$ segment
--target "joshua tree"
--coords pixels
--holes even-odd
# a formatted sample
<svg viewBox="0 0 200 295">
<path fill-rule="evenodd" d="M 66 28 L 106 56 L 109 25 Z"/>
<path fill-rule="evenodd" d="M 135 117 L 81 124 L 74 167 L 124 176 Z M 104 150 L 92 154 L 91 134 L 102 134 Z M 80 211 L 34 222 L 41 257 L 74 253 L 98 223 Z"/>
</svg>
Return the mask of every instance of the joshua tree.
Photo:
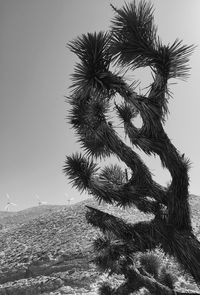
<svg viewBox="0 0 200 295">
<path fill-rule="evenodd" d="M 188 60 L 195 46 L 187 46 L 177 39 L 173 44 L 164 45 L 157 35 L 157 29 L 154 22 L 152 6 L 143 0 L 138 5 L 134 2 L 130 4 L 126 4 L 120 9 L 114 8 L 114 18 L 109 32 L 90 33 L 80 36 L 69 44 L 71 51 L 77 55 L 79 59 L 73 75 L 72 92 L 69 99 L 71 105 L 70 122 L 75 130 L 82 147 L 84 154 L 77 153 L 67 157 L 64 168 L 64 172 L 71 180 L 74 186 L 81 191 L 85 190 L 99 201 L 123 207 L 135 206 L 144 213 L 151 213 L 153 218 L 148 221 L 134 224 L 128 223 L 122 219 L 94 208 L 89 207 L 86 216 L 89 223 L 101 230 L 102 234 L 94 243 L 97 254 L 95 261 L 103 270 L 123 274 L 125 279 L 123 283 L 117 290 L 105 285 L 101 290 L 101 294 L 129 294 L 144 285 L 153 294 L 174 294 L 169 285 L 161 283 L 134 263 L 134 253 L 155 249 L 158 245 L 167 253 L 175 258 L 194 279 L 200 285 L 200 245 L 192 230 L 189 203 L 188 178 L 189 160 L 177 150 L 168 137 L 164 129 L 165 118 L 168 113 L 168 101 L 170 97 L 169 80 L 175 78 L 185 79 L 188 75 Z M 171 173 L 171 182 L 167 187 L 163 187 L 154 180 L 150 171 L 132 146 L 140 149 L 149 156 L 158 154 L 162 165 Z M 152 73 L 152 82 L 149 86 L 146 94 L 137 93 L 138 82 L 127 83 L 125 76 L 125 71 L 149 67 Z M 131 173 L 130 178 L 119 165 L 107 166 L 100 170 L 95 160 L 113 156 L 122 161 Z M 124 126 L 124 133 L 129 139 L 129 145 L 115 127 L 119 119 Z M 134 125 L 135 118 L 140 115 L 143 127 L 139 128 Z M 113 112 L 119 118 L 113 121 Z"/>
</svg>

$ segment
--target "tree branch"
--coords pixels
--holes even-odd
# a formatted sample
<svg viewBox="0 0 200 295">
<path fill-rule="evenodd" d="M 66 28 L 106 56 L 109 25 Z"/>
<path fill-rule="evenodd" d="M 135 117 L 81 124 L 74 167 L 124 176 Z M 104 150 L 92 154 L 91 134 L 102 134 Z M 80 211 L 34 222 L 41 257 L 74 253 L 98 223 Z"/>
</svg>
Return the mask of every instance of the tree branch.
<svg viewBox="0 0 200 295">
<path fill-rule="evenodd" d="M 158 245 L 159 241 L 157 238 L 158 236 L 154 228 L 152 221 L 148 222 L 141 222 L 134 224 L 127 223 L 122 219 L 94 208 L 86 206 L 89 210 L 86 214 L 86 220 L 90 223 L 95 227 L 97 227 L 104 232 L 110 232 L 114 234 L 118 238 L 129 242 L 130 243 L 134 243 L 135 247 L 140 251 L 144 251 L 148 249 L 153 249 Z"/>
<path fill-rule="evenodd" d="M 118 206 L 122 206 L 124 207 L 134 205 L 140 210 L 145 213 L 149 213 L 156 214 L 158 209 L 158 205 L 157 201 L 149 199 L 145 197 L 146 191 L 145 189 L 143 192 L 143 188 L 131 185 L 128 183 L 119 185 L 115 185 L 108 182 L 98 177 L 95 177 L 90 181 L 89 190 L 96 198 L 96 199 L 100 201 L 102 200 L 106 202 L 112 204 L 114 201 Z"/>
<path fill-rule="evenodd" d="M 165 236 L 161 243 L 162 245 L 163 250 L 170 255 L 172 255 L 177 258 L 178 262 L 182 265 L 187 272 L 191 274 L 197 284 L 200 285 L 200 243 L 194 235 L 188 231 L 184 232 L 180 232 L 176 230 L 171 230 L 171 234 L 168 230 L 169 236 L 167 237 Z"/>
<path fill-rule="evenodd" d="M 162 103 L 156 107 L 152 103 L 152 99 L 147 100 L 147 97 L 139 103 L 139 98 L 136 93 L 132 92 L 130 88 L 127 85 L 120 93 L 124 98 L 126 102 L 133 105 L 140 113 L 143 120 L 143 126 L 137 133 L 131 122 L 126 122 L 125 127 L 130 139 L 132 143 L 140 147 L 145 152 L 148 154 L 154 153 L 158 154 L 163 165 L 165 167 L 169 170 L 172 178 L 172 182 L 168 192 L 168 205 L 169 223 L 174 225 L 178 229 L 191 229 L 191 223 L 189 209 L 188 198 L 189 194 L 188 189 L 189 182 L 188 173 L 188 160 L 184 159 L 171 142 L 164 130 L 161 121 L 161 117 L 159 114 L 161 113 Z M 156 99 L 164 101 L 163 93 L 160 93 L 160 88 L 157 89 L 155 88 L 150 95 L 155 95 L 154 100 Z"/>
</svg>

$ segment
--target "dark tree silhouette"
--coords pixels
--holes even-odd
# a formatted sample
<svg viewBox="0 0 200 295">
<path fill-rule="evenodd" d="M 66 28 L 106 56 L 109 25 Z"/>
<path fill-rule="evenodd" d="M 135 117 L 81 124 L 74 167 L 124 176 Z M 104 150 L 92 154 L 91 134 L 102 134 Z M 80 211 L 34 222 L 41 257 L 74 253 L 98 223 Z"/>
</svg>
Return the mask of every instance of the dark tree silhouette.
<svg viewBox="0 0 200 295">
<path fill-rule="evenodd" d="M 187 46 L 177 39 L 173 44 L 164 45 L 157 35 L 157 28 L 154 23 L 152 5 L 142 0 L 138 5 L 134 2 L 130 4 L 126 4 L 120 9 L 113 7 L 114 15 L 110 31 L 105 33 L 101 32 L 84 34 L 72 41 L 69 45 L 70 50 L 78 56 L 79 60 L 75 67 L 75 71 L 73 75 L 72 92 L 68 99 L 71 105 L 70 122 L 75 130 L 84 153 L 67 156 L 64 171 L 77 189 L 81 191 L 86 191 L 100 201 L 123 207 L 135 206 L 144 213 L 151 213 L 153 218 L 149 221 L 134 224 L 128 223 L 117 217 L 94 208 L 88 207 L 87 218 L 88 222 L 102 231 L 102 236 L 93 243 L 97 253 L 95 262 L 102 270 L 125 275 L 124 283 L 116 290 L 107 285 L 102 286 L 100 294 L 128 294 L 144 286 L 153 294 L 175 294 L 169 284 L 165 283 L 167 275 L 160 281 L 143 268 L 137 267 L 134 261 L 134 253 L 155 249 L 158 245 L 167 253 L 175 258 L 194 279 L 200 285 L 200 244 L 192 230 L 189 205 L 188 178 L 189 162 L 185 155 L 179 152 L 168 137 L 164 129 L 165 118 L 168 113 L 168 101 L 170 94 L 168 83 L 170 79 L 175 78 L 186 79 L 188 75 L 188 60 L 195 46 Z M 148 155 L 158 155 L 163 167 L 167 168 L 171 175 L 171 183 L 165 188 L 153 180 L 151 172 L 134 149 L 123 140 L 116 128 L 116 122 L 111 119 L 114 111 L 124 128 L 124 133 L 129 139 L 131 145 L 138 148 Z M 132 70 L 149 67 L 152 73 L 152 82 L 148 88 L 147 94 L 143 95 L 137 93 L 138 81 L 129 84 L 125 79 L 125 70 Z M 101 170 L 94 160 L 106 157 L 115 156 L 126 165 L 132 176 L 117 165 L 107 166 Z M 142 120 L 142 128 L 134 126 L 134 120 L 139 114 Z"/>
</svg>

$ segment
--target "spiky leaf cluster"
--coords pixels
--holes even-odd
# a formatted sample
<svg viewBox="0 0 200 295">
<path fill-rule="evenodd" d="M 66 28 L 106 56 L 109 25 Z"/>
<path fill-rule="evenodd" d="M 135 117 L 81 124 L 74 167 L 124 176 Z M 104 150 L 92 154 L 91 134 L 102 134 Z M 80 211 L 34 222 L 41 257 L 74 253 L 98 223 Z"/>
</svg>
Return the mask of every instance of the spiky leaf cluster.
<svg viewBox="0 0 200 295">
<path fill-rule="evenodd" d="M 166 80 L 170 78 L 186 78 L 189 70 L 188 65 L 189 57 L 195 46 L 190 46 L 182 45 L 182 42 L 177 39 L 172 45 L 163 45 L 160 39 L 157 35 L 157 29 L 154 23 L 153 9 L 152 4 L 145 1 L 140 1 L 138 6 L 135 1 L 129 4 L 125 4 L 121 9 L 112 8 L 115 10 L 116 14 L 112 22 L 112 39 L 111 52 L 114 58 L 120 65 L 135 68 L 150 66 L 155 71 L 153 72 L 158 73 Z"/>
<path fill-rule="evenodd" d="M 125 4 L 121 9 L 117 9 L 113 6 L 112 6 L 116 13 L 115 17 L 112 21 L 112 54 L 121 64 L 126 66 L 131 65 L 135 67 L 147 66 L 149 63 L 149 59 L 153 53 L 156 46 L 156 28 L 154 24 L 152 9 L 152 5 L 142 1 L 137 6 L 135 1 L 129 4 Z"/>
<path fill-rule="evenodd" d="M 70 157 L 66 157 L 65 165 L 64 166 L 63 170 L 64 172 L 69 178 L 72 182 L 73 186 L 77 188 L 78 190 L 82 191 L 87 188 L 88 188 L 91 177 L 93 174 L 94 176 L 97 171 L 97 165 L 91 160 L 89 160 L 77 153 L 75 154 L 74 154 Z"/>
<path fill-rule="evenodd" d="M 75 88 L 76 92 L 80 92 L 85 94 L 85 95 L 91 92 L 91 89 L 95 89 L 96 94 L 98 92 L 109 95 L 113 94 L 112 88 L 118 87 L 119 79 L 113 75 L 109 69 L 112 55 L 110 51 L 110 41 L 111 37 L 109 33 L 105 33 L 101 32 L 97 33 L 92 33 L 94 34 L 89 33 L 77 38 L 69 43 L 68 46 L 72 52 L 76 54 L 79 58 L 79 62 L 75 68 L 75 72 L 72 76 L 73 83 L 71 87 Z"/>
<path fill-rule="evenodd" d="M 123 171 L 121 167 L 119 165 L 115 164 L 116 165 L 111 164 L 110 166 L 105 166 L 102 170 L 100 174 L 100 179 L 105 180 L 113 184 L 117 185 L 121 185 L 127 181 L 126 171 Z"/>
<path fill-rule="evenodd" d="M 78 136 L 78 140 L 81 144 L 82 148 L 86 151 L 88 155 L 95 156 L 95 157 L 110 156 L 111 152 L 109 148 L 105 144 L 103 139 L 106 135 L 105 125 L 107 125 L 106 120 L 106 114 L 109 109 L 109 102 L 104 96 L 100 95 L 95 96 L 94 92 L 89 95 L 85 96 L 77 95 L 78 94 L 73 95 L 69 98 L 70 103 L 72 107 L 70 111 L 69 120 L 76 132 Z"/>
</svg>

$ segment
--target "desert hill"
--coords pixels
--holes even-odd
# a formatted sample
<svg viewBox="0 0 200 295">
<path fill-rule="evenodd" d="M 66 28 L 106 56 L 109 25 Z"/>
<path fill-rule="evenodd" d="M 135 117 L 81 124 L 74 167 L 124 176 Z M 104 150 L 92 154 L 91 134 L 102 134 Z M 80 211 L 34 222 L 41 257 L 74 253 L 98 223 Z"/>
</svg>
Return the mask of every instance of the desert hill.
<svg viewBox="0 0 200 295">
<path fill-rule="evenodd" d="M 38 206 L 29 208 L 19 211 L 14 212 L 13 210 L 12 212 L 6 211 L 0 211 L 0 224 L 4 226 L 2 227 L 14 227 L 27 222 L 33 219 L 56 210 L 57 210 L 67 207 L 63 205 L 40 205 L 42 206 Z"/>
<path fill-rule="evenodd" d="M 23 279 L 30 281 L 30 287 L 32 289 L 33 279 L 46 276 L 50 277 L 50 282 L 53 279 L 61 280 L 65 285 L 73 287 L 80 286 L 87 286 L 90 290 L 90 285 L 96 281 L 98 274 L 94 270 L 94 266 L 89 262 L 92 256 L 92 242 L 97 231 L 87 224 L 85 217 L 86 209 L 86 205 L 92 206 L 128 219 L 135 221 L 139 219 L 143 220 L 147 217 L 141 214 L 137 209 L 130 209 L 127 211 L 104 204 L 100 205 L 91 199 L 88 199 L 74 205 L 48 208 L 42 206 L 21 211 L 9 216 L 0 219 L 0 222 L 3 227 L 0 231 L 0 283 L 4 289 L 6 288 L 12 290 L 14 280 L 18 280 L 17 285 L 15 282 L 15 288 L 21 284 L 24 285 Z M 20 295 L 27 294 L 22 292 L 21 286 Z M 13 293 L 8 294 L 17 294 L 17 290 Z"/>
<path fill-rule="evenodd" d="M 0 211 L 0 219 L 10 216 L 11 216 L 15 214 L 16 214 L 16 212 L 2 211 Z"/>
<path fill-rule="evenodd" d="M 89 199 L 70 206 L 43 206 L 31 208 L 0 218 L 0 223 L 2 227 L 0 234 L 0 294 L 21 294 L 69 294 L 95 294 L 95 287 L 101 277 L 90 262 L 92 255 L 92 242 L 98 231 L 87 224 L 85 217 L 86 209 L 86 205 L 92 206 L 124 218 L 130 221 L 135 222 L 149 218 L 148 216 L 141 214 L 141 212 L 134 208 L 125 210 L 104 204 L 99 205 L 93 199 Z M 193 222 L 196 233 L 199 234 L 199 211 L 200 207 L 199 197 L 192 195 L 190 199 Z M 58 293 L 53 293 L 56 289 Z"/>
</svg>

